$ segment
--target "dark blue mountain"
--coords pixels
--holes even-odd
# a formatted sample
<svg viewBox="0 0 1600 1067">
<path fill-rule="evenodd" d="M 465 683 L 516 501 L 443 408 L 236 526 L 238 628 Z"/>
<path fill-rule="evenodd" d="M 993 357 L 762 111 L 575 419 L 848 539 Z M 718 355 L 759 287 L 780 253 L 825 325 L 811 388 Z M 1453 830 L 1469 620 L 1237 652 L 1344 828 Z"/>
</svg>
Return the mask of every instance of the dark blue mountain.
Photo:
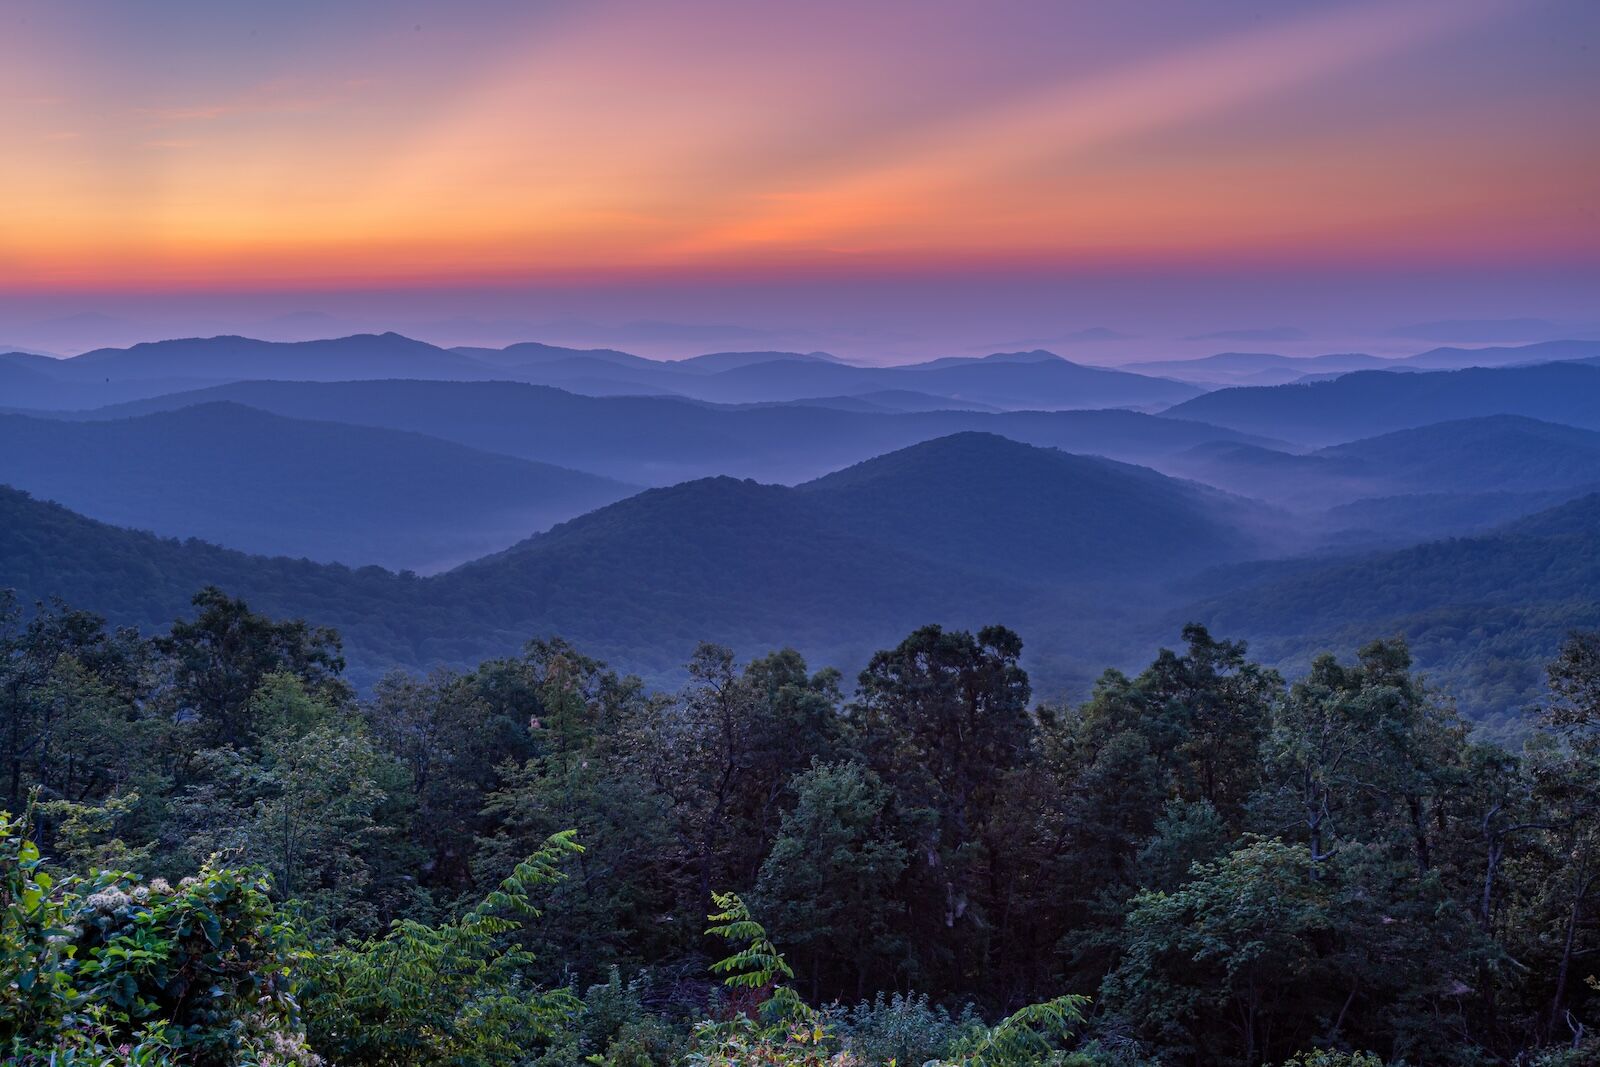
<svg viewBox="0 0 1600 1067">
<path fill-rule="evenodd" d="M 211 403 L 143 417 L 83 422 L 0 414 L 0 481 L 63 504 L 91 518 L 170 536 L 193 536 L 250 552 L 435 571 L 502 548 L 534 532 L 630 494 L 634 488 L 593 475 L 478 450 L 415 433 L 286 418 L 233 403 Z"/>
<path fill-rule="evenodd" d="M 1332 380 L 1304 384 L 1222 389 L 1171 407 L 1164 414 L 1227 426 L 1237 430 L 1308 444 L 1332 444 L 1447 420 L 1511 414 L 1589 429 L 1600 429 L 1600 368 L 1571 361 L 1530 366 L 1404 374 L 1371 371 L 1350 373 Z"/>
<path fill-rule="evenodd" d="M 658 676 L 684 662 L 699 640 L 711 639 L 753 652 L 791 642 L 822 662 L 857 666 L 869 651 L 930 620 L 968 626 L 1003 617 L 1053 640 L 1072 670 L 1084 671 L 1115 654 L 1113 625 L 1161 571 L 1237 558 L 1243 546 L 1228 524 L 1225 500 L 1139 468 L 1045 451 L 977 433 L 917 446 L 796 490 L 721 477 L 641 493 L 556 526 L 500 552 L 435 577 L 406 579 L 381 571 L 263 559 L 194 542 L 178 543 L 107 526 L 10 491 L 0 494 L 0 587 L 16 587 L 25 599 L 57 593 L 120 622 L 159 627 L 181 610 L 184 593 L 212 581 L 279 614 L 303 615 L 342 629 L 359 677 L 369 680 L 392 665 L 462 664 L 513 651 L 532 636 L 562 634 L 621 666 Z M 902 518 L 894 512 L 934 488 L 942 527 L 930 530 L 926 511 Z M 1132 547 L 1117 531 L 1142 529 Z M 1093 593 L 1115 584 L 1125 595 Z"/>
<path fill-rule="evenodd" d="M 219 381 L 253 378 L 328 381 L 384 377 L 458 378 L 475 379 L 492 376 L 488 368 L 468 357 L 391 332 L 303 342 L 273 342 L 233 336 L 158 341 L 121 348 L 98 349 L 58 362 L 57 374 L 65 380 L 186 378 Z"/>
<path fill-rule="evenodd" d="M 1212 442 L 1172 457 L 1162 468 L 1227 490 L 1301 508 L 1326 508 L 1364 497 L 1419 493 L 1525 492 L 1582 487 L 1600 482 L 1600 433 L 1510 414 L 1442 422 L 1367 438 L 1300 454 L 1236 443 Z"/>
</svg>

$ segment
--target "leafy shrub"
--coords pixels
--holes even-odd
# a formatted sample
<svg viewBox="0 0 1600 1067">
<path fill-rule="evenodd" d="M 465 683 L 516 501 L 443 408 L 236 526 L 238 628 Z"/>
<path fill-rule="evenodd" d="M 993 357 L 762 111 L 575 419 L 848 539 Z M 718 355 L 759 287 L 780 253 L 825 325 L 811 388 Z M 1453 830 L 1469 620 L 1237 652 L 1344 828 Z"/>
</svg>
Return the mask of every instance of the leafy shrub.
<svg viewBox="0 0 1600 1067">
<path fill-rule="evenodd" d="M 943 1062 L 953 1067 L 1034 1067 L 1047 1064 L 1067 1064 L 1067 1055 L 1060 1046 L 1083 1021 L 1088 999 L 1082 996 L 1069 995 L 1026 1006 L 992 1027 L 981 1028 L 962 1037 Z"/>
<path fill-rule="evenodd" d="M 880 992 L 871 1002 L 865 1001 L 845 1011 L 839 1025 L 847 1047 L 866 1063 L 877 1064 L 893 1061 L 898 1064 L 920 1065 L 945 1055 L 962 1035 L 982 1026 L 970 1006 L 956 1017 L 943 1007 L 931 1005 L 927 995 L 905 995 L 898 992 L 887 998 Z"/>
<path fill-rule="evenodd" d="M 571 1047 L 581 1003 L 570 989 L 539 990 L 522 978 L 534 958 L 510 937 L 523 920 L 540 914 L 529 897 L 533 890 L 562 878 L 558 863 L 581 850 L 570 831 L 553 835 L 478 905 L 450 923 L 432 926 L 412 920 L 398 920 L 386 936 L 336 947 L 307 962 L 307 1023 L 316 1045 L 341 1065 L 450 1064 L 471 1067 L 529 1063 L 537 1053 L 577 1055 Z"/>
<path fill-rule="evenodd" d="M 158 879 L 145 883 L 129 872 L 100 872 L 88 878 L 52 877 L 22 821 L 0 812 L 0 1037 L 15 1062 L 188 1064 L 262 1063 L 311 1065 L 319 1061 L 305 1046 L 290 982 L 293 965 L 304 956 L 292 927 L 274 910 L 264 878 L 254 873 L 207 866 L 175 887 Z"/>
<path fill-rule="evenodd" d="M 618 969 L 613 966 L 606 983 L 591 986 L 584 996 L 581 1028 L 583 1049 L 591 1051 L 589 1062 L 606 1067 L 666 1067 L 680 1062 L 687 1051 L 687 1034 L 646 1009 L 642 1000 L 647 983 L 641 976 L 624 982 Z"/>
<path fill-rule="evenodd" d="M 712 973 L 722 975 L 726 993 L 721 1005 L 720 1018 L 706 1021 L 695 1028 L 695 1049 L 685 1061 L 694 1067 L 743 1067 L 750 1064 L 769 1064 L 784 1067 L 854 1067 L 861 1062 L 842 1049 L 826 1017 L 805 1004 L 795 991 L 779 980 L 793 977 L 792 970 L 738 895 L 727 893 L 712 896 L 719 911 L 709 917 L 713 924 L 706 933 L 745 945 L 730 956 L 711 965 Z"/>
<path fill-rule="evenodd" d="M 1384 1061 L 1376 1054 L 1365 1052 L 1348 1052 L 1314 1049 L 1296 1055 L 1285 1061 L 1282 1067 L 1385 1067 Z"/>
</svg>

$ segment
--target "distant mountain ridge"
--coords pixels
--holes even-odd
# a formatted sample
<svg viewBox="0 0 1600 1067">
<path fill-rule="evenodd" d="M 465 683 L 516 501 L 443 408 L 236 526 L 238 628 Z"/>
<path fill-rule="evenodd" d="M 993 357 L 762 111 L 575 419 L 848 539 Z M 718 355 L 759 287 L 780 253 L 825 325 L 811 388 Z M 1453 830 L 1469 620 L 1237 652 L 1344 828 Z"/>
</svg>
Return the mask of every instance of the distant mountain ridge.
<svg viewBox="0 0 1600 1067">
<path fill-rule="evenodd" d="M 1513 415 L 1493 415 L 1428 424 L 1297 454 L 1238 443 L 1212 442 L 1171 457 L 1162 467 L 1228 490 L 1301 507 L 1327 507 L 1363 497 L 1422 492 L 1477 492 L 1547 490 L 1600 483 L 1600 432 Z"/>
<path fill-rule="evenodd" d="M 83 409 L 233 381 L 343 381 L 399 378 L 444 381 L 514 381 L 549 385 L 594 396 L 678 396 L 718 403 L 770 403 L 901 391 L 943 397 L 954 407 L 977 405 L 1005 410 L 1080 410 L 1115 407 L 1153 410 L 1183 402 L 1220 386 L 1271 385 L 1363 370 L 1418 371 L 1600 358 L 1600 341 L 1568 340 L 1483 348 L 1444 347 L 1390 360 L 1358 353 L 1303 357 L 1233 351 L 1193 360 L 1142 361 L 1112 368 L 1076 363 L 1043 349 L 948 357 L 892 366 L 853 365 L 822 351 L 743 350 L 714 352 L 673 360 L 650 359 L 613 348 L 574 348 L 528 341 L 497 348 L 466 346 L 444 348 L 390 332 L 305 341 L 274 342 L 232 335 L 147 342 L 124 348 L 102 348 L 62 360 L 23 353 L 0 354 L 0 387 L 5 407 L 56 410 Z"/>
<path fill-rule="evenodd" d="M 549 387 L 507 382 L 449 383 L 418 381 L 374 381 L 331 383 L 246 382 L 140 401 L 89 413 L 94 417 L 120 417 L 226 399 L 292 417 L 415 431 L 477 448 L 589 471 L 635 484 L 662 485 L 720 473 L 788 483 L 803 481 L 906 445 L 965 430 L 992 432 L 1026 443 L 1144 463 L 1213 439 L 1273 443 L 1216 426 L 1125 411 L 1004 412 L 954 411 L 883 413 L 804 403 L 731 408 L 683 399 L 585 396 Z"/>
<path fill-rule="evenodd" d="M 897 369 L 922 371 L 937 370 L 981 364 L 1008 363 L 1048 363 L 1054 361 L 1067 362 L 1060 356 L 1043 348 L 1025 351 L 997 352 L 982 356 L 967 356 L 943 357 L 927 361 L 898 365 Z"/>
<path fill-rule="evenodd" d="M 1118 463 L 1036 449 L 985 434 L 961 434 L 909 447 L 793 489 L 722 477 L 629 496 L 435 578 L 409 578 L 380 570 L 249 556 L 198 542 L 166 540 L 106 525 L 10 489 L 0 489 L 0 587 L 15 587 L 24 600 L 55 594 L 124 623 L 159 629 L 181 614 L 195 588 L 212 582 L 274 614 L 305 617 L 343 630 L 355 679 L 366 685 L 389 667 L 464 664 L 516 650 L 528 637 L 561 634 L 626 670 L 669 676 L 701 639 L 718 640 L 750 655 L 792 642 L 816 662 L 856 667 L 865 653 L 928 621 L 967 626 L 1001 619 L 1024 634 L 1040 687 L 1084 686 L 1103 663 L 1136 663 L 1185 620 L 1205 621 L 1219 634 L 1252 639 L 1254 652 L 1290 670 L 1327 647 L 1343 652 L 1376 635 L 1404 631 L 1428 672 L 1472 714 L 1509 714 L 1539 685 L 1538 667 L 1569 627 L 1600 625 L 1600 493 L 1476 536 L 1343 557 L 1249 562 L 1263 547 L 1238 540 L 1258 517 L 1246 502 Z"/>
<path fill-rule="evenodd" d="M 481 363 L 429 344 L 392 332 L 381 334 L 360 334 L 336 339 L 295 342 L 270 342 L 235 336 L 183 339 L 139 344 L 126 348 L 99 349 L 60 361 L 60 371 L 66 375 L 104 375 L 127 379 L 163 378 L 228 379 L 260 377 L 264 368 L 290 380 L 345 380 L 382 374 L 421 377 L 452 375 L 485 376 Z"/>
<path fill-rule="evenodd" d="M 1491 346 L 1468 348 L 1449 346 L 1436 348 L 1399 360 L 1403 365 L 1433 369 L 1457 369 L 1524 365 L 1545 362 L 1562 362 L 1600 357 L 1600 340 L 1554 340 L 1514 346 Z"/>
<path fill-rule="evenodd" d="M 538 530 L 629 495 L 634 487 L 578 471 L 487 452 L 410 432 L 288 418 L 234 403 L 216 402 L 146 416 L 99 421 L 73 421 L 0 414 L 0 481 L 103 521 L 173 536 L 193 536 L 250 552 L 436 571 L 508 545 Z"/>
<path fill-rule="evenodd" d="M 983 434 L 963 434 L 904 450 L 798 489 L 721 477 L 645 492 L 592 511 L 497 553 L 428 579 L 407 579 L 383 572 L 260 559 L 204 545 L 185 545 L 102 525 L 7 490 L 0 503 L 0 587 L 15 586 L 28 598 L 57 592 L 120 622 L 156 625 L 177 609 L 176 589 L 212 582 L 264 599 L 263 607 L 318 619 L 346 630 L 352 660 L 367 679 L 396 664 L 464 663 L 513 650 L 532 636 L 560 633 L 628 668 L 659 673 L 677 668 L 699 640 L 716 640 L 754 651 L 793 641 L 825 662 L 853 664 L 878 644 L 931 619 L 967 626 L 1002 617 L 1091 644 L 1116 600 L 1080 599 L 1072 612 L 1061 607 L 1074 588 L 1151 584 L 1157 571 L 1240 558 L 1248 552 L 1227 519 L 1230 501 L 1139 468 L 1037 449 Z M 897 514 L 907 502 L 930 492 L 944 522 L 930 531 L 924 513 Z M 1122 531 L 1140 524 L 1145 542 L 1131 547 Z M 1003 462 L 1001 481 L 972 477 Z M 1029 579 L 1018 565 L 1026 560 L 1041 568 Z M 989 550 L 960 558 L 976 540 Z"/>
<path fill-rule="evenodd" d="M 809 355 L 788 355 L 773 359 L 730 361 L 718 370 L 687 376 L 669 367 L 640 374 L 629 380 L 697 399 L 728 403 L 798 400 L 810 397 L 905 389 L 1011 409 L 1044 409 L 1048 410 L 1159 406 L 1198 394 L 1199 388 L 1175 381 L 1074 363 L 1048 352 L 1000 353 L 986 357 L 953 357 L 928 363 L 886 367 L 857 366 Z M 534 380 L 561 385 L 562 379 L 549 374 Z"/>
<path fill-rule="evenodd" d="M 1348 372 L 1358 370 L 1394 369 L 1396 361 L 1361 353 L 1329 354 L 1310 357 L 1293 357 L 1270 353 L 1226 352 L 1200 358 L 1129 363 L 1125 368 L 1141 373 L 1175 377 L 1188 381 L 1212 383 L 1217 386 L 1234 385 L 1270 385 L 1291 383 L 1311 374 Z"/>
<path fill-rule="evenodd" d="M 867 367 L 846 363 L 824 352 L 722 351 L 676 360 L 652 360 L 615 349 L 574 349 L 528 341 L 498 349 L 470 346 L 446 349 L 390 332 L 311 341 L 271 342 L 236 336 L 178 339 L 96 350 L 57 361 L 23 354 L 0 355 L 0 367 L 11 369 L 6 406 L 61 409 L 89 407 L 184 389 L 239 380 L 337 381 L 400 378 L 451 381 L 511 380 L 553 385 L 597 395 L 681 395 L 714 402 L 747 403 L 894 390 L 929 392 L 1004 408 L 1074 409 L 1159 406 L 1197 395 L 1196 387 L 1118 370 L 1079 366 L 1047 352 L 1000 353 L 990 357 L 953 358 L 907 367 Z M 19 367 L 42 373 L 44 382 L 14 372 Z"/>
<path fill-rule="evenodd" d="M 1228 426 L 1237 430 L 1307 444 L 1331 444 L 1447 420 L 1497 415 L 1517 415 L 1589 429 L 1600 429 L 1600 367 L 1574 362 L 1553 362 L 1532 365 L 1397 375 L 1379 371 L 1357 371 L 1332 380 L 1302 384 L 1222 389 L 1168 408 L 1163 414 Z"/>
<path fill-rule="evenodd" d="M 1439 347 L 1404 357 L 1382 357 L 1360 353 L 1341 353 L 1304 357 L 1265 353 L 1228 352 L 1200 358 L 1128 363 L 1121 368 L 1142 373 L 1168 376 L 1213 386 L 1268 386 L 1313 380 L 1361 370 L 1417 371 L 1509 366 L 1549 362 L 1600 359 L 1600 340 L 1555 340 L 1512 346 L 1466 347 Z"/>
<path fill-rule="evenodd" d="M 465 346 L 453 347 L 450 351 L 487 365 L 499 367 L 513 367 L 578 358 L 593 359 L 629 364 L 652 362 L 641 357 L 613 349 L 583 349 L 551 345 L 535 342 L 524 342 L 500 348 Z"/>
</svg>

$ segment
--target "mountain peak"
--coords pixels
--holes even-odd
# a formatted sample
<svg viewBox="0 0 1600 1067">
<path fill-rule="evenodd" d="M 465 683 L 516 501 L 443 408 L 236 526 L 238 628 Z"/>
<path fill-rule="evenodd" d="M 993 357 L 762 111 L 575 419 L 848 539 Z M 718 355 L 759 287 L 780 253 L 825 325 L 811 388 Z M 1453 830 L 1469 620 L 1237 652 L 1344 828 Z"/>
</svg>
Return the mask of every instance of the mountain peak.
<svg viewBox="0 0 1600 1067">
<path fill-rule="evenodd" d="M 984 362 L 1041 362 L 1056 361 L 1067 362 L 1064 358 L 1046 349 L 1034 349 L 1025 351 L 1005 352 L 992 353 L 982 358 Z"/>
</svg>

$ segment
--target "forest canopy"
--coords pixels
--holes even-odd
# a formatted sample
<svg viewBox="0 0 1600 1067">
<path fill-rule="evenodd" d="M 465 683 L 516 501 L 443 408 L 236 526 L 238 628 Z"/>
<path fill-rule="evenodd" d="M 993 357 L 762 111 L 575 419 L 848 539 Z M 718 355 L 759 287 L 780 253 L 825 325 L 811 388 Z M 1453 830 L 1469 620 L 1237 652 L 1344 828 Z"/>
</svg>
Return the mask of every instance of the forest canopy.
<svg viewBox="0 0 1600 1067">
<path fill-rule="evenodd" d="M 0 645 L 0 1041 L 19 1064 L 1070 1064 L 1574 1064 L 1594 1062 L 1600 915 L 1600 634 L 1573 633 L 1548 671 L 1548 693 L 1513 750 L 1474 733 L 1415 673 L 1402 640 L 1373 640 L 1348 662 L 1323 655 L 1293 684 L 1198 624 L 1135 675 L 1108 670 L 1078 704 L 1037 700 L 1012 630 L 920 628 L 873 656 L 854 680 L 785 648 L 743 662 L 727 647 L 701 645 L 676 692 L 654 691 L 559 640 L 531 642 L 520 655 L 421 676 L 394 672 L 363 693 L 345 681 L 340 635 L 309 621 L 274 619 L 213 587 L 169 631 L 143 636 L 61 603 L 4 608 Z"/>
</svg>

